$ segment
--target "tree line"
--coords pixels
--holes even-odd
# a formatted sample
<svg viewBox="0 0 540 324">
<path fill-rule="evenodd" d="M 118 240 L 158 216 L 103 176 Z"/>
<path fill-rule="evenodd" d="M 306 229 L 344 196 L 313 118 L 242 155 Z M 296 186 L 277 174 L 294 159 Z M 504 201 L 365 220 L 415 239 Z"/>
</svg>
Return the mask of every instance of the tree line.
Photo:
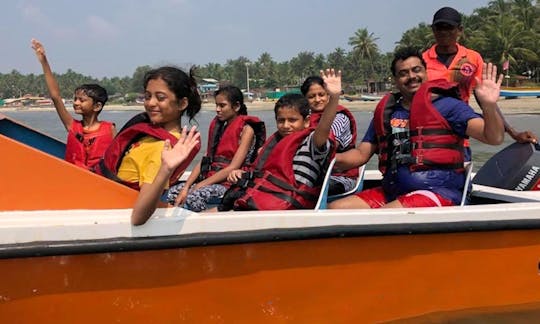
<svg viewBox="0 0 540 324">
<path fill-rule="evenodd" d="M 317 75 L 320 69 L 330 66 L 348 72 L 343 75 L 344 90 L 349 93 L 379 90 L 370 88 L 370 84 L 387 84 L 391 76 L 389 68 L 393 53 L 382 53 L 375 42 L 380 38 L 366 28 L 359 28 L 348 40 L 349 50 L 339 47 L 327 55 L 306 51 L 302 51 L 288 61 L 276 62 L 268 52 L 262 53 L 254 62 L 243 56 L 227 60 L 225 64 L 209 63 L 197 67 L 197 75 L 201 78 L 211 78 L 223 83 L 230 83 L 245 89 L 248 87 L 248 71 L 250 89 L 258 91 L 277 88 L 298 87 L 309 75 Z M 520 78 L 521 82 L 538 83 L 540 70 L 540 3 L 530 0 L 493 0 L 485 7 L 475 9 L 471 15 L 463 15 L 464 32 L 459 43 L 480 52 L 485 61 L 495 63 L 500 67 L 508 60 L 509 66 L 508 74 L 514 81 Z M 98 79 L 80 74 L 70 69 L 62 74 L 56 74 L 63 97 L 70 98 L 78 85 L 86 83 L 97 83 L 105 87 L 113 100 L 132 101 L 141 92 L 144 73 L 149 70 L 151 66 L 141 66 L 136 68 L 131 77 L 115 77 Z M 47 91 L 43 75 L 23 75 L 14 69 L 9 73 L 0 75 L 0 98 L 18 97 L 27 93 L 46 95 Z M 422 50 L 426 49 L 434 43 L 430 24 L 422 22 L 402 34 L 401 40 L 396 43 L 396 48 L 404 46 L 414 46 Z"/>
</svg>

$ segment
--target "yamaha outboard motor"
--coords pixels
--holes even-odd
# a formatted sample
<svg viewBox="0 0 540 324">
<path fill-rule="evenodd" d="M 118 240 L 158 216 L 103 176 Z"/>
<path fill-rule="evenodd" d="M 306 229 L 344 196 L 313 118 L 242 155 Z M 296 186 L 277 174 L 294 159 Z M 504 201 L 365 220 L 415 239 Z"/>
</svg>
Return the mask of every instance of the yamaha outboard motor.
<svg viewBox="0 0 540 324">
<path fill-rule="evenodd" d="M 521 191 L 540 190 L 540 145 L 527 143 L 528 144 L 513 143 L 502 150 L 489 159 L 476 174 L 472 183 L 505 189 Z"/>
</svg>

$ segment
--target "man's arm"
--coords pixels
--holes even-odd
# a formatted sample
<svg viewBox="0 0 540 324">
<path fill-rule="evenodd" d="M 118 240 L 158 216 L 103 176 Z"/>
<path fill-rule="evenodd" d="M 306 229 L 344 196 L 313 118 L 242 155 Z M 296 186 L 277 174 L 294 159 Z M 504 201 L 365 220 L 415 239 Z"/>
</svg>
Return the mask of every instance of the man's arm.
<svg viewBox="0 0 540 324">
<path fill-rule="evenodd" d="M 497 110 L 504 123 L 505 132 L 509 134 L 516 142 L 523 143 L 531 143 L 535 144 L 538 143 L 538 136 L 529 130 L 519 132 L 512 127 L 505 118 L 502 112 L 498 106 Z M 475 75 L 479 80 L 481 77 L 481 73 L 484 71 L 479 69 Z M 473 91 L 474 97 L 481 108 L 482 106 L 478 98 L 477 99 L 476 91 Z M 480 64 L 484 65 L 483 60 L 479 54 L 479 60 Z"/>
<path fill-rule="evenodd" d="M 505 128 L 505 130 L 516 142 L 521 143 L 531 143 L 535 144 L 538 143 L 538 137 L 536 134 L 529 130 L 520 132 L 516 131 L 513 127 L 509 125 L 502 115 L 502 111 L 501 113 L 501 117 L 503 117 L 504 124 Z"/>
<path fill-rule="evenodd" d="M 336 159 L 335 168 L 339 170 L 347 170 L 358 167 L 367 163 L 371 157 L 376 151 L 376 145 L 368 142 L 361 142 L 356 148 L 349 150 L 345 152 L 336 154 Z"/>
</svg>

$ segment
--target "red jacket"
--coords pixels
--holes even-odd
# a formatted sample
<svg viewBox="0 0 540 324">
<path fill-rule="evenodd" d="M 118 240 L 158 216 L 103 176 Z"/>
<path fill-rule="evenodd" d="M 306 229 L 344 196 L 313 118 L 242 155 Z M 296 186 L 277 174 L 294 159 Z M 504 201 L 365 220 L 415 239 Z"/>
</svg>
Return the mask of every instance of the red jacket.
<svg viewBox="0 0 540 324">
<path fill-rule="evenodd" d="M 443 92 L 447 94 L 456 93 L 455 84 L 442 79 L 425 82 L 415 94 L 410 109 L 409 126 L 410 146 L 410 161 L 400 161 L 408 163 L 411 171 L 430 169 L 463 169 L 464 156 L 463 151 L 463 138 L 454 133 L 446 119 L 442 117 L 432 103 L 432 92 Z M 392 154 L 392 138 L 390 130 L 390 116 L 396 103 L 394 95 L 388 94 L 378 104 L 374 113 L 374 125 L 378 140 L 379 158 L 379 169 L 384 174 L 395 158 Z"/>
<path fill-rule="evenodd" d="M 293 168 L 293 159 L 298 149 L 307 136 L 313 131 L 311 128 L 288 135 L 282 139 L 276 132 L 266 142 L 253 165 L 254 167 L 253 171 L 247 172 L 245 182 L 238 185 L 245 187 L 245 191 L 244 195 L 237 199 L 234 204 L 235 209 L 242 210 L 274 210 L 305 209 L 314 208 L 321 189 L 320 184 L 314 187 L 310 187 L 296 181 Z M 329 159 L 333 158 L 333 151 Z"/>
<path fill-rule="evenodd" d="M 168 139 L 173 146 L 179 141 L 176 137 L 164 129 L 146 122 L 138 122 L 128 127 L 123 128 L 117 135 L 114 140 L 105 153 L 103 158 L 96 169 L 96 172 L 118 182 L 140 191 L 139 182 L 131 182 L 125 181 L 117 177 L 118 168 L 120 167 L 123 157 L 133 144 L 145 136 L 151 136 L 160 140 L 164 140 Z M 172 174 L 169 181 L 171 185 L 176 182 L 178 178 L 187 168 L 200 149 L 200 144 L 198 144 L 191 152 L 189 156 Z"/>
<path fill-rule="evenodd" d="M 231 162 L 235 154 L 239 147 L 241 133 L 245 125 L 249 125 L 254 129 L 255 135 L 255 151 L 256 153 L 265 141 L 266 137 L 265 125 L 258 117 L 242 115 L 238 116 L 225 127 L 225 129 L 221 129 L 219 120 L 215 117 L 212 121 L 209 128 L 209 135 L 206 156 L 202 159 L 200 180 L 210 177 L 218 171 L 228 166 Z M 248 163 L 253 163 L 253 159 Z"/>
<path fill-rule="evenodd" d="M 101 121 L 98 129 L 93 132 L 85 132 L 81 121 L 74 120 L 68 132 L 65 156 L 65 160 L 83 168 L 93 171 L 94 168 L 98 163 L 113 140 L 113 136 L 112 129 L 115 124 L 105 121 Z"/>
</svg>

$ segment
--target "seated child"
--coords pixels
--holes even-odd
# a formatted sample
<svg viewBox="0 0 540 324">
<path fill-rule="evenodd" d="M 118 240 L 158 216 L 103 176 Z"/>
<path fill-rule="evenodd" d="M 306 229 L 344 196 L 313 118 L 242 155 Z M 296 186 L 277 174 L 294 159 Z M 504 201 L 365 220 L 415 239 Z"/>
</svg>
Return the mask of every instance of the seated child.
<svg viewBox="0 0 540 324">
<path fill-rule="evenodd" d="M 142 115 L 136 116 L 138 120 L 128 122 L 128 126 L 123 128 L 115 138 L 99 165 L 98 172 L 108 177 L 140 191 L 132 213 L 131 220 L 134 225 L 144 224 L 153 213 L 158 205 L 162 194 L 168 187 L 170 183 L 175 183 L 188 166 L 200 149 L 199 136 L 193 128 L 188 135 L 186 127 L 182 128 L 181 123 L 181 118 L 185 113 L 191 121 L 201 108 L 201 101 L 197 88 L 192 69 L 189 75 L 180 69 L 173 67 L 162 67 L 147 72 L 144 79 L 145 94 L 144 105 L 146 113 Z M 174 168 L 170 166 L 169 162 L 175 164 Z"/>
<path fill-rule="evenodd" d="M 199 212 L 206 209 L 208 203 L 214 200 L 220 201 L 222 196 L 230 186 L 227 177 L 232 170 L 242 169 L 254 161 L 257 151 L 265 140 L 265 124 L 257 117 L 247 115 L 247 108 L 244 102 L 244 97 L 240 89 L 234 86 L 226 86 L 217 90 L 214 94 L 216 105 L 216 116 L 212 121 L 209 128 L 207 151 L 201 162 L 195 167 L 187 181 L 170 188 L 168 192 L 168 202 L 176 206 L 184 206 L 193 211 Z"/>
<path fill-rule="evenodd" d="M 321 189 L 322 181 L 327 170 L 329 162 L 333 157 L 335 152 L 335 142 L 331 137 L 331 126 L 336 114 L 341 88 L 341 72 L 335 72 L 332 68 L 320 72 L 324 80 L 326 90 L 330 95 L 330 100 L 322 115 L 318 124 L 314 129 L 309 127 L 310 123 L 309 119 L 310 107 L 306 98 L 298 94 L 291 94 L 285 95 L 277 101 L 274 111 L 278 130 L 265 143 L 249 171 L 235 170 L 229 175 L 228 180 L 236 184 L 227 191 L 218 210 L 222 211 L 231 210 L 271 210 L 306 209 L 314 207 Z"/>
<path fill-rule="evenodd" d="M 338 105 L 336 116 L 332 124 L 332 133 L 336 140 L 337 147 L 335 153 L 341 153 L 353 149 L 356 144 L 357 132 L 356 121 L 353 115 L 348 109 L 341 105 Z M 324 80 L 319 76 L 309 76 L 304 82 L 301 87 L 301 91 L 308 101 L 311 108 L 310 124 L 314 128 L 318 123 L 321 115 L 327 105 L 329 100 L 329 96 L 324 87 Z M 358 177 L 358 168 L 354 168 L 347 170 L 332 170 L 328 192 L 329 196 L 340 194 L 351 190 L 355 187 Z"/>
</svg>

